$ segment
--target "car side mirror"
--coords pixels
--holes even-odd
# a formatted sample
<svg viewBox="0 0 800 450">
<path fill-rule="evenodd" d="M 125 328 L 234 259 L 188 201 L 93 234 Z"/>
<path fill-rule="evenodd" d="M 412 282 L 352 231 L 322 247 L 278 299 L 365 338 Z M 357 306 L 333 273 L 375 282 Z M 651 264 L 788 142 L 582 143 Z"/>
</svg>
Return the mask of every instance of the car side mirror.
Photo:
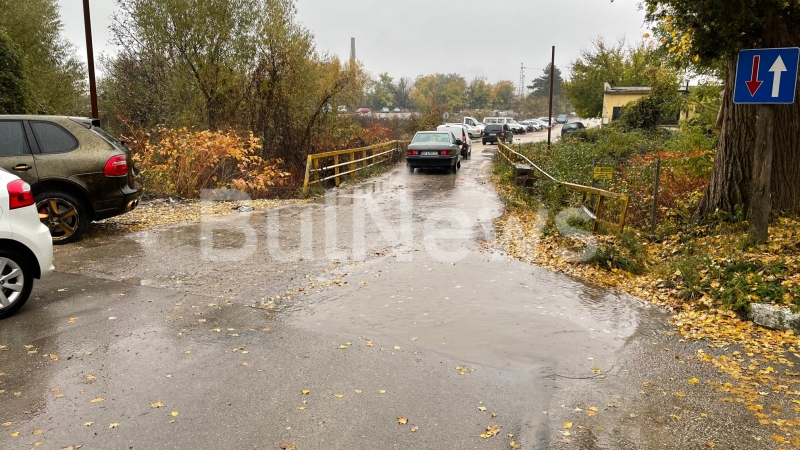
<svg viewBox="0 0 800 450">
<path fill-rule="evenodd" d="M 455 144 L 459 146 L 462 145 L 463 145 L 463 143 L 460 139 L 456 139 Z"/>
</svg>

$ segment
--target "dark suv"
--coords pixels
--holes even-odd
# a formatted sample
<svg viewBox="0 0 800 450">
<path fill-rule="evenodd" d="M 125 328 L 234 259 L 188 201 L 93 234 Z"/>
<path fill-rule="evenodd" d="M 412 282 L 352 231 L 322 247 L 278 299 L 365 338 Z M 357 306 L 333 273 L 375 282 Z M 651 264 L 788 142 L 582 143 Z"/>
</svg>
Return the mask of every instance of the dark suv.
<svg viewBox="0 0 800 450">
<path fill-rule="evenodd" d="M 580 122 L 574 122 L 563 125 L 563 126 L 561 130 L 561 136 L 578 131 L 585 128 L 584 124 Z"/>
<path fill-rule="evenodd" d="M 495 144 L 500 140 L 502 142 L 509 143 L 513 143 L 513 133 L 508 124 L 487 124 L 481 135 L 482 143 L 485 146 L 487 142 Z"/>
<path fill-rule="evenodd" d="M 137 180 L 129 150 L 121 143 L 99 127 L 99 122 L 90 119 L 54 116 L 12 115 L 0 115 L 0 166 L 29 183 L 32 187 L 41 221 L 49 227 L 55 245 L 77 241 L 90 221 L 100 220 L 122 214 L 135 208 L 142 195 L 142 186 Z"/>
</svg>

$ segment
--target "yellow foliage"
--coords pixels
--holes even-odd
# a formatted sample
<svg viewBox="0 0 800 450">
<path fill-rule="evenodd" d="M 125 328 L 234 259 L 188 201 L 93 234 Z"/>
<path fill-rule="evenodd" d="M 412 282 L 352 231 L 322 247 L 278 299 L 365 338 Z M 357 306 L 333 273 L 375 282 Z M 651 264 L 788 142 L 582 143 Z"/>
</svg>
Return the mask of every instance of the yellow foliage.
<svg viewBox="0 0 800 450">
<path fill-rule="evenodd" d="M 236 188 L 255 198 L 266 195 L 270 187 L 285 185 L 289 181 L 288 174 L 280 170 L 281 160 L 266 161 L 256 154 L 263 148 L 259 140 L 250 133 L 238 134 L 232 130 L 226 132 L 205 130 L 197 131 L 185 128 L 171 129 L 161 127 L 149 133 L 142 130 L 134 131 L 133 136 L 126 139 L 132 148 L 135 162 L 144 175 L 148 192 L 160 195 L 174 195 L 186 198 L 198 198 L 203 189 Z"/>
</svg>

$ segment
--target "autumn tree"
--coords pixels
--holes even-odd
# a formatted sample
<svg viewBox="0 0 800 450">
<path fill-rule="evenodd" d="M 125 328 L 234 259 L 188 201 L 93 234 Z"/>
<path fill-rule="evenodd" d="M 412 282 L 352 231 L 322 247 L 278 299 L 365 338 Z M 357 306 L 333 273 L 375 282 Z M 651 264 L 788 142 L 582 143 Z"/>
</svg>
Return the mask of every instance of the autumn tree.
<svg viewBox="0 0 800 450">
<path fill-rule="evenodd" d="M 419 109 L 426 111 L 441 107 L 452 112 L 458 111 L 466 105 L 467 97 L 467 84 L 463 77 L 457 74 L 440 74 L 435 74 L 417 77 L 415 81 L 410 95 L 412 100 Z"/>
<path fill-rule="evenodd" d="M 763 207 L 779 210 L 797 211 L 800 207 L 800 135 L 796 132 L 800 119 L 800 103 L 773 106 L 761 117 L 772 116 L 771 120 L 757 121 L 759 107 L 733 104 L 733 97 L 738 51 L 748 48 L 800 47 L 800 2 L 777 0 L 758 1 L 752 0 L 645 0 L 647 19 L 652 23 L 663 48 L 685 62 L 703 68 L 720 67 L 725 83 L 721 114 L 721 130 L 711 179 L 696 214 L 696 219 L 722 210 L 731 215 L 741 212 L 748 218 L 759 221 L 764 232 L 755 241 L 763 241 L 766 237 L 766 225 Z M 754 178 L 758 184 L 770 180 L 756 196 L 763 205 L 754 205 L 750 196 Z M 770 141 L 774 150 L 771 162 L 762 160 L 756 168 L 756 155 L 764 152 Z M 753 206 L 760 208 L 756 217 L 751 217 Z M 756 126 L 763 128 L 756 134 Z"/>
<path fill-rule="evenodd" d="M 495 109 L 506 110 L 510 109 L 514 106 L 516 94 L 515 84 L 511 81 L 503 80 L 494 84 L 492 90 L 492 104 Z"/>
<path fill-rule="evenodd" d="M 85 83 L 84 65 L 76 58 L 75 48 L 61 36 L 62 25 L 56 0 L 0 0 L 0 30 L 4 31 L 9 41 L 13 42 L 14 48 L 28 91 L 28 110 L 37 113 L 87 115 L 84 99 Z"/>
</svg>

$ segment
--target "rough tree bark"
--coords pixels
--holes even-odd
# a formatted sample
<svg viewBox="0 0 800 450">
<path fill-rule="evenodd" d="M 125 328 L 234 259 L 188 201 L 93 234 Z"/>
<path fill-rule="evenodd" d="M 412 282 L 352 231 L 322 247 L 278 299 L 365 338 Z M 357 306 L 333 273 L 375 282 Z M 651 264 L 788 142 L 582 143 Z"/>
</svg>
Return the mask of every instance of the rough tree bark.
<svg viewBox="0 0 800 450">
<path fill-rule="evenodd" d="M 771 208 L 771 188 L 770 183 L 772 172 L 773 155 L 775 151 L 774 144 L 774 105 L 759 105 L 757 109 L 756 130 L 750 199 L 748 212 L 749 228 L 749 240 L 755 244 L 762 244 L 768 240 L 768 230 Z"/>
<path fill-rule="evenodd" d="M 746 216 L 750 211 L 749 188 L 752 176 L 755 141 L 756 106 L 734 105 L 732 87 L 735 82 L 736 58 L 728 61 L 722 109 L 723 124 L 718 144 L 714 166 L 709 184 L 694 216 L 695 221 L 720 210 L 733 215 L 738 211 Z M 774 110 L 772 138 L 774 142 L 770 184 L 772 210 L 795 213 L 800 212 L 800 132 L 800 99 L 796 98 L 793 105 L 774 105 Z M 800 36 L 785 34 L 779 38 L 767 40 L 762 47 L 785 47 L 798 46 Z"/>
<path fill-rule="evenodd" d="M 755 106 L 735 105 L 733 101 L 733 89 L 727 88 L 723 96 L 721 109 L 722 127 L 711 177 L 709 184 L 695 214 L 695 219 L 700 219 L 719 210 L 734 215 L 738 210 L 745 214 L 748 209 L 749 203 L 748 198 L 753 159 L 752 150 L 755 143 L 755 135 L 753 126 L 755 122 Z M 727 63 L 725 87 L 734 86 L 736 73 L 736 58 Z"/>
</svg>

